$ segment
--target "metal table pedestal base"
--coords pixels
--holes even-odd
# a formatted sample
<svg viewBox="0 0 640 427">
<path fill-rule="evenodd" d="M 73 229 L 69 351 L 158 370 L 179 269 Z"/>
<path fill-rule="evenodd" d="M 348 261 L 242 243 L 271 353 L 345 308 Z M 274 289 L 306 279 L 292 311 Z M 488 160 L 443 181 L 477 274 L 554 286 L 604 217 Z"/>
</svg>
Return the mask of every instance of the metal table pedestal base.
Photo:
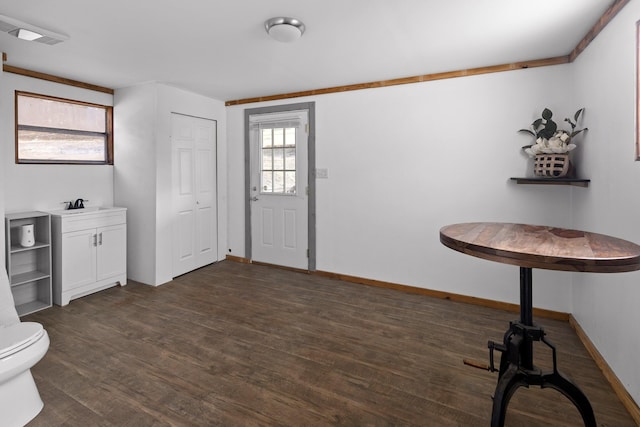
<svg viewBox="0 0 640 427">
<path fill-rule="evenodd" d="M 511 397 L 519 387 L 533 385 L 557 390 L 569 399 L 578 409 L 586 427 L 596 427 L 595 417 L 590 403 L 585 394 L 570 380 L 557 370 L 555 346 L 546 339 L 544 329 L 535 325 L 532 321 L 533 314 L 532 301 L 532 268 L 520 267 L 520 321 L 510 323 L 510 327 L 504 335 L 503 343 L 499 345 L 489 340 L 490 358 L 490 369 L 495 372 L 493 352 L 497 350 L 502 353 L 500 364 L 498 381 L 493 399 L 493 406 L 491 427 L 503 427 L 508 404 Z M 534 341 L 541 341 L 552 349 L 553 361 L 553 372 L 544 373 L 533 365 L 533 345 Z"/>
</svg>

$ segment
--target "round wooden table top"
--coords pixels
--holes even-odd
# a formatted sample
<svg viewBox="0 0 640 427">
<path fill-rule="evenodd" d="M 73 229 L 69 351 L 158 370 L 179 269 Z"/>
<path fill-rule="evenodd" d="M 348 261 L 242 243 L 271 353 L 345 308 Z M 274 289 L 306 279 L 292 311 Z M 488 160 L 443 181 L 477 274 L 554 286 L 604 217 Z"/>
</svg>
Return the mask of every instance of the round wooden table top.
<svg viewBox="0 0 640 427">
<path fill-rule="evenodd" d="M 505 223 L 483 223 L 464 223 L 445 226 L 440 231 L 440 240 L 445 246 L 463 253 L 481 258 L 522 267 L 584 272 L 626 272 L 640 269 L 640 246 L 631 242 L 606 235 L 576 230 L 533 225 Z"/>
</svg>

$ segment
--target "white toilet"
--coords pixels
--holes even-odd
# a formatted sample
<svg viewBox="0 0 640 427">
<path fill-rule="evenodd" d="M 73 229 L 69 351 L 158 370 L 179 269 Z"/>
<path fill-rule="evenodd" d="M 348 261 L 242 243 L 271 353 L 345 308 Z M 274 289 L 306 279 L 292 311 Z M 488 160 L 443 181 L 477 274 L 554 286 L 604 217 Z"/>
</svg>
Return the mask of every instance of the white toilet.
<svg viewBox="0 0 640 427">
<path fill-rule="evenodd" d="M 39 323 L 29 322 L 21 322 L 15 309 L 14 302 L 6 272 L 4 268 L 0 268 L 0 424 L 4 427 L 23 426 L 33 419 L 44 407 L 30 370 L 44 356 L 48 349 L 50 341 L 47 333 Z"/>
</svg>

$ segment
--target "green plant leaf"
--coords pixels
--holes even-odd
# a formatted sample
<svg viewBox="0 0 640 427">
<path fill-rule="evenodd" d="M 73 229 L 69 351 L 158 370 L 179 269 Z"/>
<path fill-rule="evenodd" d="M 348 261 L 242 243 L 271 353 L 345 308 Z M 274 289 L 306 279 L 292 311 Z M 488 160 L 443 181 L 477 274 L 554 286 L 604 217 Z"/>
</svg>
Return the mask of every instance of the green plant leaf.
<svg viewBox="0 0 640 427">
<path fill-rule="evenodd" d="M 579 109 L 574 115 L 574 119 L 577 123 L 579 117 L 584 110 L 584 108 Z"/>
<path fill-rule="evenodd" d="M 545 108 L 542 113 L 541 115 L 543 119 L 548 120 L 550 120 L 552 116 L 552 111 L 547 108 Z"/>
<path fill-rule="evenodd" d="M 570 125 L 573 131 L 574 128 L 575 130 L 576 124 L 577 123 L 575 123 L 568 118 L 565 118 L 564 121 L 568 122 Z"/>
<path fill-rule="evenodd" d="M 532 123 L 532 126 L 536 131 L 538 128 L 542 123 L 542 120 L 541 118 L 536 120 Z"/>
<path fill-rule="evenodd" d="M 535 137 L 536 135 L 532 130 L 528 129 L 521 129 L 517 131 L 520 132 L 524 132 L 529 134 Z"/>
<path fill-rule="evenodd" d="M 557 129 L 557 127 L 556 123 L 550 120 L 549 120 L 545 126 L 545 127 L 541 129 L 538 133 L 538 136 L 546 139 L 550 139 L 553 136 Z"/>
<path fill-rule="evenodd" d="M 580 134 L 580 133 L 588 130 L 588 128 L 585 128 L 577 131 L 575 131 L 570 134 L 571 138 L 572 138 L 577 135 Z"/>
</svg>

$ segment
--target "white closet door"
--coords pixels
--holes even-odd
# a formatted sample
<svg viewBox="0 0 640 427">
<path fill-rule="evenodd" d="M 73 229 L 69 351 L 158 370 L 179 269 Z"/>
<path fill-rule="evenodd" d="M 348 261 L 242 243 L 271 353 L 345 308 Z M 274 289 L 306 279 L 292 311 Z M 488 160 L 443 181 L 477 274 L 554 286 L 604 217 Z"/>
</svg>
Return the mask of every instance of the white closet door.
<svg viewBox="0 0 640 427">
<path fill-rule="evenodd" d="M 217 250 L 216 161 L 216 121 L 209 120 L 173 113 L 171 141 L 172 145 L 173 221 L 173 278 L 180 275 L 216 261 L 218 257 Z"/>
</svg>

